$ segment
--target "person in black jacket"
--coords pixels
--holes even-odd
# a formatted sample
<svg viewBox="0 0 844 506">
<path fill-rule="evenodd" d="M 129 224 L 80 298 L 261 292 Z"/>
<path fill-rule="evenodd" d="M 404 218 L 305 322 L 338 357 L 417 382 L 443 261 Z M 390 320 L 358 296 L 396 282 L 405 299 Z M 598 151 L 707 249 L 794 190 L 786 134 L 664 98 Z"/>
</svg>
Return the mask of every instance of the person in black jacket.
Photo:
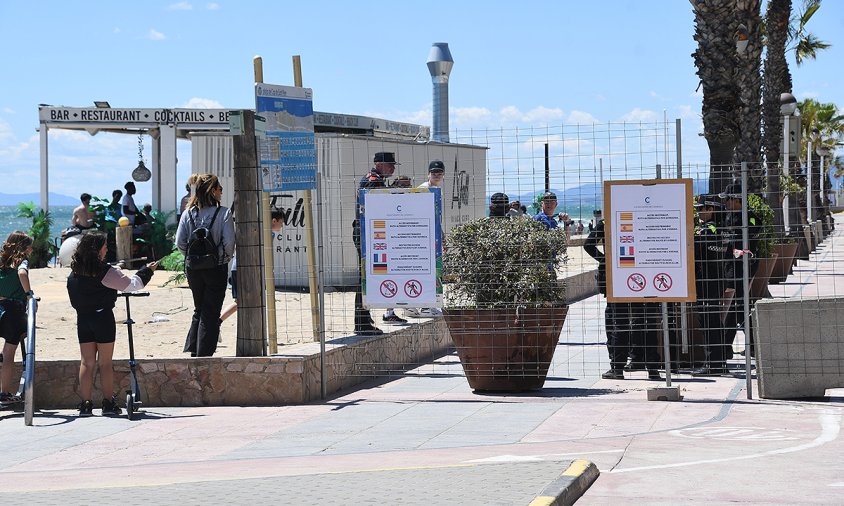
<svg viewBox="0 0 844 506">
<path fill-rule="evenodd" d="M 701 195 L 697 204 L 700 225 L 694 237 L 696 290 L 698 301 L 695 308 L 697 323 L 704 336 L 704 347 L 703 351 L 704 363 L 701 367 L 692 370 L 692 375 L 700 376 L 727 373 L 726 360 L 733 357 L 730 343 L 726 342 L 727 332 L 725 327 L 726 311 L 722 308 L 726 289 L 731 281 L 728 277 L 734 259 L 730 245 L 725 239 L 716 221 L 716 213 L 722 210 L 723 206 L 714 195 Z"/>
<path fill-rule="evenodd" d="M 624 367 L 629 355 L 639 356 L 644 355 L 644 367 L 648 372 L 648 379 L 661 380 L 658 370 L 659 358 L 656 348 L 660 314 L 658 303 L 622 303 L 606 302 L 605 321 L 608 353 L 611 365 L 610 369 L 601 376 L 605 379 L 624 379 Z M 584 251 L 599 262 L 597 280 L 599 293 L 607 296 L 606 277 L 606 257 L 604 252 L 598 249 L 600 244 L 603 248 L 605 224 L 600 210 L 595 210 L 593 214 L 597 224 L 584 243 Z"/>
<path fill-rule="evenodd" d="M 116 335 L 116 326 L 113 311 L 118 291 L 130 292 L 140 290 L 148 283 L 157 267 L 157 262 L 148 263 L 133 276 L 128 276 L 118 269 L 105 263 L 107 235 L 96 232 L 83 235 L 72 259 L 71 272 L 67 280 L 67 288 L 71 304 L 77 313 L 77 333 L 80 346 L 81 359 L 79 375 L 81 402 L 78 407 L 80 416 L 91 416 L 93 407 L 92 394 L 95 364 L 99 366 L 101 383 L 103 415 L 119 415 L 121 411 L 113 394 L 113 369 L 112 360 Z"/>
<path fill-rule="evenodd" d="M 398 163 L 395 158 L 395 154 L 391 152 L 379 152 L 374 155 L 374 166 L 359 182 L 358 189 L 387 188 L 386 179 L 392 176 Z M 355 333 L 362 335 L 380 335 L 384 333 L 375 326 L 368 309 L 364 308 L 361 287 L 361 280 L 358 279 L 355 296 L 354 309 L 354 317 Z M 361 211 L 359 201 L 356 201 L 356 217 L 353 223 L 353 239 L 358 255 L 360 266 L 361 260 L 361 235 L 360 219 Z"/>
</svg>

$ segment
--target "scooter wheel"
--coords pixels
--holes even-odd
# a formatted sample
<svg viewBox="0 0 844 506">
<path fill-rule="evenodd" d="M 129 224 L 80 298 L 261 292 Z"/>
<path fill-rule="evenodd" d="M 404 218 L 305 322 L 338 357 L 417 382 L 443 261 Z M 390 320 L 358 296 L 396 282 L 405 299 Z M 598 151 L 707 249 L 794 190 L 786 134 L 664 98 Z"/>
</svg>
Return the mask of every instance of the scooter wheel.
<svg viewBox="0 0 844 506">
<path fill-rule="evenodd" d="M 126 397 L 126 412 L 128 420 L 132 420 L 135 410 L 134 402 L 133 397 L 130 392 Z"/>
</svg>

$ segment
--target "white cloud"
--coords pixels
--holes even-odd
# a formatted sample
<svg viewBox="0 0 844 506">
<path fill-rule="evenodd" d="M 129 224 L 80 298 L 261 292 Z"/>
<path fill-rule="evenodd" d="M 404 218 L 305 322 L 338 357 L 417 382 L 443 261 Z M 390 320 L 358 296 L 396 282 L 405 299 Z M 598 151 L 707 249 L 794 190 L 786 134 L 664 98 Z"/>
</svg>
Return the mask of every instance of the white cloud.
<svg viewBox="0 0 844 506">
<path fill-rule="evenodd" d="M 464 126 L 477 125 L 489 120 L 493 115 L 492 111 L 483 107 L 467 107 L 463 108 L 455 108 L 450 110 L 450 114 L 454 121 L 455 125 Z"/>
<path fill-rule="evenodd" d="M 182 1 L 177 3 L 169 5 L 167 8 L 169 10 L 192 10 L 193 6 L 188 2 L 186 1 Z"/>
<path fill-rule="evenodd" d="M 799 93 L 799 97 L 803 99 L 816 99 L 819 97 L 819 93 L 814 91 L 806 91 Z"/>
<path fill-rule="evenodd" d="M 681 105 L 677 107 L 678 114 L 681 119 L 695 119 L 699 118 L 700 114 L 694 109 L 689 105 Z"/>
<path fill-rule="evenodd" d="M 150 29 L 146 37 L 150 40 L 156 41 L 165 40 L 166 38 L 165 34 L 159 32 L 154 29 Z"/>
<path fill-rule="evenodd" d="M 206 7 L 209 10 L 218 10 L 220 9 L 220 5 L 216 3 L 212 2 L 207 4 Z"/>
<path fill-rule="evenodd" d="M 580 111 L 574 110 L 569 115 L 567 122 L 575 124 L 588 124 L 599 123 L 599 120 L 591 114 L 587 112 Z"/>
<path fill-rule="evenodd" d="M 113 30 L 114 35 L 115 34 L 117 34 L 121 33 L 121 29 L 119 27 L 115 27 Z"/>
<path fill-rule="evenodd" d="M 16 114 L 16 111 L 8 107 L 5 107 L 1 110 L 5 113 L 10 114 Z"/>
<path fill-rule="evenodd" d="M 197 97 L 193 97 L 187 101 L 184 105 L 180 106 L 182 108 L 189 108 L 212 109 L 223 109 L 224 107 L 222 104 L 215 100 L 211 99 Z"/>
<path fill-rule="evenodd" d="M 634 108 L 633 110 L 627 113 L 620 118 L 620 121 L 629 122 L 650 122 L 659 120 L 659 116 L 656 112 L 649 110 L 637 108 Z"/>
</svg>

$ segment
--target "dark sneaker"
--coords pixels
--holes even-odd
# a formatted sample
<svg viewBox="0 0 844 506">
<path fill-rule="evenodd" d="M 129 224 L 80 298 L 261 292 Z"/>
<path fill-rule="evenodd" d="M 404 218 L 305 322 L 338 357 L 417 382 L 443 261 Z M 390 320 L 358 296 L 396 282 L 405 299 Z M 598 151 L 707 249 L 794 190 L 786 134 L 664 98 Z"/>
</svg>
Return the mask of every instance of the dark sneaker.
<svg viewBox="0 0 844 506">
<path fill-rule="evenodd" d="M 115 395 L 110 399 L 103 399 L 102 408 L 102 416 L 110 416 L 119 415 L 122 413 L 121 408 L 117 405 L 117 401 Z"/>
<path fill-rule="evenodd" d="M 22 401 L 21 397 L 17 395 L 5 392 L 0 392 L 0 405 L 9 405 L 18 403 Z"/>
<path fill-rule="evenodd" d="M 407 323 L 407 320 L 398 316 L 397 314 L 393 313 L 392 314 L 384 315 L 382 318 L 383 321 L 388 323 L 405 324 Z"/>
<path fill-rule="evenodd" d="M 382 335 L 383 331 L 377 328 L 370 324 L 360 325 L 355 327 L 355 333 L 359 335 L 372 336 Z"/>
<path fill-rule="evenodd" d="M 92 416 L 93 412 L 93 404 L 91 400 L 87 400 L 82 402 L 78 405 L 79 415 L 81 417 L 85 417 Z"/>
<path fill-rule="evenodd" d="M 654 380 L 659 381 L 663 379 L 659 373 L 659 371 L 655 369 L 650 369 L 652 370 L 648 370 L 648 379 L 650 380 Z"/>
<path fill-rule="evenodd" d="M 601 375 L 603 379 L 624 379 L 623 371 L 620 369 L 611 369 Z"/>
</svg>

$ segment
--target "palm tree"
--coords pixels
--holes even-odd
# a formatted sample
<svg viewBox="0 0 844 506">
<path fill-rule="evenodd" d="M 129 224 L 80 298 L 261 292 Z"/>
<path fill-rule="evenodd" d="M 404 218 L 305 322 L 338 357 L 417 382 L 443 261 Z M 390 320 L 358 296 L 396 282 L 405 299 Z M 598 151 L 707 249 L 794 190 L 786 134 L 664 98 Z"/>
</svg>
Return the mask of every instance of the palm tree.
<svg viewBox="0 0 844 506">
<path fill-rule="evenodd" d="M 736 75 L 739 85 L 741 108 L 739 116 L 740 136 L 734 157 L 734 163 L 748 162 L 750 169 L 750 191 L 757 193 L 761 192 L 763 184 L 762 145 L 762 113 L 760 108 L 762 79 L 760 71 L 763 43 L 761 32 L 760 0 L 747 0 L 737 3 L 736 14 L 741 22 L 738 29 L 737 37 L 739 41 L 748 40 L 747 48 L 738 52 L 737 63 L 740 67 Z"/>
<path fill-rule="evenodd" d="M 739 114 L 741 104 L 736 74 L 737 61 L 735 40 L 739 22 L 735 14 L 736 0 L 691 0 L 695 16 L 695 30 L 694 39 L 699 45 L 693 56 L 703 92 L 702 116 L 705 136 L 710 150 L 710 165 L 709 192 L 720 193 L 732 178 L 732 165 L 735 149 L 740 139 Z"/>
<path fill-rule="evenodd" d="M 803 134 L 801 151 L 805 153 L 808 151 L 808 142 L 812 133 L 817 129 L 817 140 L 813 140 L 812 151 L 812 177 L 815 182 L 811 191 L 813 197 L 812 202 L 821 202 L 821 212 L 818 217 L 825 215 L 828 209 L 823 195 L 829 186 L 827 167 L 827 162 L 833 162 L 833 156 L 824 156 L 824 167 L 820 165 L 820 156 L 816 153 L 825 148 L 830 153 L 834 153 L 837 146 L 841 145 L 844 140 L 844 116 L 834 103 L 821 103 L 812 99 L 807 99 L 797 104 L 801 113 Z M 817 181 L 824 181 L 824 193 L 820 193 Z"/>
<path fill-rule="evenodd" d="M 807 24 L 820 7 L 822 0 L 804 0 L 803 9 L 796 17 L 791 18 L 791 0 L 769 0 L 765 23 L 766 39 L 766 56 L 763 77 L 763 103 L 764 149 L 767 168 L 768 202 L 771 207 L 777 210 L 776 221 L 778 225 L 782 223 L 780 208 L 781 193 L 780 182 L 781 169 L 778 165 L 782 140 L 782 129 L 780 109 L 780 94 L 792 92 L 792 81 L 786 58 L 787 53 L 793 51 L 795 55 L 795 62 L 799 66 L 807 59 L 815 59 L 818 51 L 831 46 L 807 31 Z M 795 154 L 795 158 L 799 159 L 799 154 Z"/>
</svg>

